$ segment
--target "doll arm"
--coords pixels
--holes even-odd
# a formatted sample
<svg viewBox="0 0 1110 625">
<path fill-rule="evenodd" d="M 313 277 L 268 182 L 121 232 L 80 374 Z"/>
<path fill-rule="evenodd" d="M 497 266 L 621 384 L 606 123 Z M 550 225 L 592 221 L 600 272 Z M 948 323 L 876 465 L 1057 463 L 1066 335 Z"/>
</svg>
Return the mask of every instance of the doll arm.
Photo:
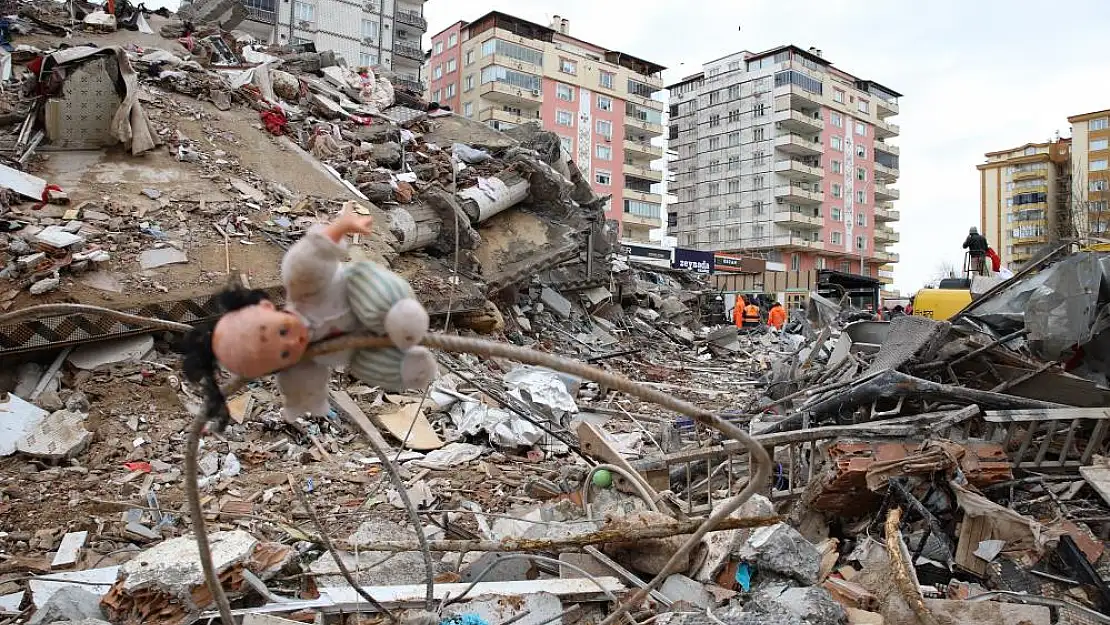
<svg viewBox="0 0 1110 625">
<path fill-rule="evenodd" d="M 316 416 L 326 416 L 329 412 L 329 390 L 328 385 L 331 373 L 331 367 L 306 360 L 280 372 L 276 376 L 277 384 L 283 396 L 284 401 L 283 416 L 287 419 L 295 419 L 308 414 Z"/>
<path fill-rule="evenodd" d="M 282 275 L 288 299 L 293 303 L 309 300 L 327 289 L 340 265 L 346 258 L 345 235 L 353 233 L 371 233 L 372 218 L 357 215 L 353 210 L 353 203 L 347 203 L 338 217 L 331 223 L 314 227 L 286 253 L 282 265 Z"/>
</svg>

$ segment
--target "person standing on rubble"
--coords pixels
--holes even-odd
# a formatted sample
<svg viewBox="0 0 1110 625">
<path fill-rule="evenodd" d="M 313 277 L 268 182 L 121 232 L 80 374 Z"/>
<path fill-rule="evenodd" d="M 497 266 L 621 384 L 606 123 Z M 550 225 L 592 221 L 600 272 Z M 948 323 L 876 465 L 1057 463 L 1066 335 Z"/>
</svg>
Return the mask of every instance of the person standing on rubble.
<svg viewBox="0 0 1110 625">
<path fill-rule="evenodd" d="M 987 275 L 985 261 L 989 247 L 989 243 L 985 237 L 979 233 L 976 227 L 971 227 L 968 236 L 963 244 L 963 248 L 968 250 L 970 261 L 968 267 L 970 271 L 980 275 Z"/>
<path fill-rule="evenodd" d="M 749 330 L 757 328 L 761 325 L 760 308 L 754 303 L 748 303 L 743 310 L 743 323 L 742 327 Z"/>
<path fill-rule="evenodd" d="M 743 328 L 743 323 L 744 311 L 746 306 L 746 302 L 742 294 L 737 293 L 736 300 L 733 311 L 733 322 L 737 328 Z"/>
<path fill-rule="evenodd" d="M 785 310 L 779 302 L 775 301 L 771 307 L 768 316 L 768 324 L 781 332 L 787 320 L 787 314 Z"/>
</svg>

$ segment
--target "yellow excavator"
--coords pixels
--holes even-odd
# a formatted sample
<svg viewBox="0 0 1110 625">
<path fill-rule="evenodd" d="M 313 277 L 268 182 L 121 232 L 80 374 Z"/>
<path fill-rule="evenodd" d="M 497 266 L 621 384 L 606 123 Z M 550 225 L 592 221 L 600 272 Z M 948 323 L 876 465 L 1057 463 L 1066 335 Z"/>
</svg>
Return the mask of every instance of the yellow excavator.
<svg viewBox="0 0 1110 625">
<path fill-rule="evenodd" d="M 934 287 L 921 288 L 912 300 L 912 314 L 941 321 L 950 319 L 972 302 L 973 298 L 971 290 L 972 280 L 972 275 L 978 271 L 972 265 L 969 253 L 964 256 L 964 278 L 944 278 Z"/>
</svg>

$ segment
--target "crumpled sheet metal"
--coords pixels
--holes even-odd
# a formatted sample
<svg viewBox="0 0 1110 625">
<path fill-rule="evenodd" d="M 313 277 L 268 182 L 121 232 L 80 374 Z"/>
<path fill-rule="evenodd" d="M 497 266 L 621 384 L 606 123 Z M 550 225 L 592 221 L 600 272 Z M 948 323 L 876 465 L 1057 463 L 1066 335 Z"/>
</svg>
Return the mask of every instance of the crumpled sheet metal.
<svg viewBox="0 0 1110 625">
<path fill-rule="evenodd" d="M 555 410 L 573 414 L 578 412 L 578 407 L 559 374 L 552 371 L 535 367 L 524 366 L 514 369 L 504 376 L 503 381 L 510 393 L 518 398 L 523 399 L 520 390 L 527 391 L 532 403 L 543 405 Z"/>
<path fill-rule="evenodd" d="M 452 420 L 459 431 L 472 436 L 485 432 L 494 445 L 511 448 L 532 446 L 543 438 L 544 432 L 539 428 L 509 411 L 488 406 L 478 402 L 461 402 L 455 404 L 450 413 Z"/>
</svg>

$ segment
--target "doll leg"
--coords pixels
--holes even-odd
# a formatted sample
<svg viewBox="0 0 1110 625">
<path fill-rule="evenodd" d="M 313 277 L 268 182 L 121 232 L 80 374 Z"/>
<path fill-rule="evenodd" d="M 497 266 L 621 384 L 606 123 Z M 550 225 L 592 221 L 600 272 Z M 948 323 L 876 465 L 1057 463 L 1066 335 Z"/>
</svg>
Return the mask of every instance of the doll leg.
<svg viewBox="0 0 1110 625">
<path fill-rule="evenodd" d="M 434 356 L 428 349 L 418 346 L 403 352 L 395 348 L 358 350 L 353 354 L 348 371 L 351 375 L 368 384 L 381 387 L 388 391 L 399 392 L 405 390 L 422 390 L 437 378 L 438 370 Z"/>
<path fill-rule="evenodd" d="M 284 397 L 283 416 L 287 419 L 295 419 L 304 415 L 326 416 L 330 412 L 328 386 L 331 374 L 331 367 L 307 361 L 302 362 L 277 374 L 277 383 Z"/>
</svg>

